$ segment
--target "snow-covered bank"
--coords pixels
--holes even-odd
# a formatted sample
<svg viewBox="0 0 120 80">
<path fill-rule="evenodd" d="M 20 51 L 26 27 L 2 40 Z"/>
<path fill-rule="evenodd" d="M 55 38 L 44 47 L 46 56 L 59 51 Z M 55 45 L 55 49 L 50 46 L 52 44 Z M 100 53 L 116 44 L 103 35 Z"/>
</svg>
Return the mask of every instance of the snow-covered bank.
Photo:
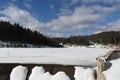
<svg viewBox="0 0 120 80">
<path fill-rule="evenodd" d="M 93 66 L 97 65 L 96 61 L 96 57 L 102 56 L 106 54 L 110 49 L 104 49 L 88 48 L 0 48 L 0 63 L 29 63 L 46 64 L 53 64 L 70 65 L 74 65 L 89 66 Z"/>
<path fill-rule="evenodd" d="M 113 60 L 108 63 L 107 63 L 109 67 L 109 69 L 108 70 L 103 72 L 106 78 L 106 80 L 119 80 L 120 78 L 120 63 L 119 65 L 120 61 L 120 57 L 119 59 Z"/>
</svg>

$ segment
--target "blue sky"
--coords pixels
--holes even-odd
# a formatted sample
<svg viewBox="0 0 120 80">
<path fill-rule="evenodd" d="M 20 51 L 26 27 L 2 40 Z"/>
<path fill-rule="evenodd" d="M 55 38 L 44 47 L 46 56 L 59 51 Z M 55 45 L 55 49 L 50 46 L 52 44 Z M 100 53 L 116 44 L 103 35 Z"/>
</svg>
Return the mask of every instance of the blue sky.
<svg viewBox="0 0 120 80">
<path fill-rule="evenodd" d="M 88 35 L 97 33 L 105 31 L 120 31 L 120 0 L 0 0 L 0 19 L 7 21 L 9 21 L 12 23 L 18 23 L 24 27 L 29 28 L 34 31 L 36 30 L 44 34 L 45 35 L 52 37 L 67 37 L 73 35 Z"/>
</svg>

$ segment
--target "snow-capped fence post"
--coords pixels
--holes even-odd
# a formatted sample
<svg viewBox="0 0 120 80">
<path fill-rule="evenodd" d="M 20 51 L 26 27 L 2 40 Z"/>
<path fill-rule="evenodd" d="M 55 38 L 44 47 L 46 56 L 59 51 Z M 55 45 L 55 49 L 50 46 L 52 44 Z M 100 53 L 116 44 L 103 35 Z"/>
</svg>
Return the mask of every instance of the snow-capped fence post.
<svg viewBox="0 0 120 80">
<path fill-rule="evenodd" d="M 107 69 L 107 65 L 104 58 L 96 58 L 97 62 L 98 60 L 98 66 L 97 64 L 98 68 L 97 80 L 106 80 L 105 75 L 104 77 L 103 71 L 106 71 Z"/>
<path fill-rule="evenodd" d="M 26 80 L 28 71 L 27 67 L 25 67 L 20 65 L 14 68 L 13 69 L 10 75 L 10 80 Z"/>
</svg>

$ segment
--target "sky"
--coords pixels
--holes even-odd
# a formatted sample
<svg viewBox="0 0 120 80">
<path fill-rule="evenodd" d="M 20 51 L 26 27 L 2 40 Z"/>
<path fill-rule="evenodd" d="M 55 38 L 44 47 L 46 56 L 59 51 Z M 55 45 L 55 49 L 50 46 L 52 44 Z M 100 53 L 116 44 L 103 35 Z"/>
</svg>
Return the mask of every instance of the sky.
<svg viewBox="0 0 120 80">
<path fill-rule="evenodd" d="M 29 28 L 33 31 L 37 31 L 47 36 L 52 37 L 66 37 L 80 35 L 87 35 L 94 34 L 106 31 L 120 31 L 120 0 L 0 0 L 0 20 L 9 21 L 13 24 L 16 23 L 18 23 L 25 28 Z"/>
</svg>

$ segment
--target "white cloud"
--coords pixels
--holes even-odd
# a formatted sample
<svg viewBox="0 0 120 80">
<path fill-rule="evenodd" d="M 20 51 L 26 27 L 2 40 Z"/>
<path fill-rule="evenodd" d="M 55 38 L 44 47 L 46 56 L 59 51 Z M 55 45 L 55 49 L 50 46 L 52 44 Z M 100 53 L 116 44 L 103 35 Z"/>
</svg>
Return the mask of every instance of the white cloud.
<svg viewBox="0 0 120 80">
<path fill-rule="evenodd" d="M 70 12 L 68 16 L 67 10 L 63 9 L 64 14 L 60 15 L 59 16 L 57 19 L 54 19 L 47 23 L 40 22 L 39 20 L 38 20 L 27 11 L 25 10 L 19 9 L 18 7 L 11 5 L 5 8 L 5 9 L 0 11 L 0 14 L 5 15 L 2 17 L 0 17 L 0 19 L 8 20 L 12 22 L 16 22 L 19 23 L 24 26 L 30 28 L 30 29 L 39 31 L 47 35 L 53 36 L 57 36 L 60 37 L 65 35 L 60 33 L 65 32 L 72 32 L 76 31 L 83 32 L 90 30 L 97 32 L 97 31 L 114 30 L 120 30 L 119 24 L 120 26 L 120 20 L 116 21 L 118 22 L 108 23 L 108 25 L 107 25 L 100 27 L 97 23 L 100 21 L 106 20 L 106 17 L 111 14 L 119 10 L 120 5 L 116 5 L 109 7 L 103 7 L 98 5 L 94 5 L 90 6 L 89 7 L 84 5 L 82 6 L 76 7 L 73 12 Z"/>
<path fill-rule="evenodd" d="M 5 17 L 0 17 L 0 20 L 7 21 L 9 21 L 9 18 Z"/>
<path fill-rule="evenodd" d="M 60 14 L 59 12 L 58 16 L 63 16 L 72 14 L 72 11 L 68 9 L 62 8 L 61 10 L 60 8 Z"/>
<path fill-rule="evenodd" d="M 24 6 L 28 8 L 29 9 L 33 8 L 32 7 L 32 5 L 28 3 L 24 3 Z"/>
<path fill-rule="evenodd" d="M 32 7 L 31 3 L 32 5 L 32 0 L 23 0 L 23 4 L 26 8 L 31 9 Z"/>
<path fill-rule="evenodd" d="M 27 1 L 31 3 L 33 1 L 34 0 L 29 0 Z"/>
<path fill-rule="evenodd" d="M 92 34 L 98 34 L 102 32 L 103 31 L 96 31 Z"/>
<path fill-rule="evenodd" d="M 104 26 L 98 26 L 98 27 L 94 33 L 96 33 L 106 31 L 120 31 L 120 19 L 117 20 L 117 21 L 109 23 Z"/>
<path fill-rule="evenodd" d="M 89 3 L 93 2 L 94 3 L 98 2 L 103 3 L 112 4 L 116 3 L 119 4 L 120 2 L 120 0 L 81 0 L 83 4 L 84 3 Z"/>
<path fill-rule="evenodd" d="M 33 30 L 36 30 L 39 26 L 41 29 L 45 27 L 43 27 L 44 25 L 44 24 L 39 22 L 39 21 L 28 12 L 24 10 L 18 8 L 18 7 L 11 5 L 7 7 L 3 10 L 1 12 L 0 10 L 0 14 L 1 14 L 5 15 L 7 19 L 9 19 L 11 22 L 15 22 L 20 23 L 20 24 Z"/>
<path fill-rule="evenodd" d="M 66 16 L 61 16 L 57 19 L 51 21 L 50 24 L 51 24 L 53 28 L 51 29 L 58 31 L 69 31 L 76 30 L 76 29 L 81 31 L 86 30 L 86 29 L 91 27 L 93 25 L 98 21 L 101 19 L 101 15 L 99 14 L 93 14 L 94 10 L 88 7 L 84 6 L 80 7 L 77 7 L 74 11 L 72 15 Z"/>
<path fill-rule="evenodd" d="M 105 15 L 110 13 L 115 12 L 119 10 L 120 10 L 119 6 L 120 8 L 120 5 L 115 5 L 111 7 L 107 7 L 103 6 L 105 7 L 98 5 L 94 5 L 96 6 L 90 7 L 92 8 L 100 13 L 105 14 Z"/>
<path fill-rule="evenodd" d="M 57 33 L 50 32 L 49 31 L 46 35 L 50 37 L 61 37 L 65 36 L 60 33 L 59 33 L 55 32 Z"/>
<path fill-rule="evenodd" d="M 76 4 L 81 0 L 71 0 L 71 5 Z"/>
<path fill-rule="evenodd" d="M 115 22 L 109 23 L 107 26 L 108 29 L 106 30 L 115 31 L 120 31 L 120 20 L 118 20 Z"/>
<path fill-rule="evenodd" d="M 28 11 L 20 9 L 18 7 L 11 5 L 5 8 L 5 9 L 0 11 L 0 14 L 5 15 L 2 17 L 0 17 L 0 20 L 9 21 L 13 23 L 20 23 L 18 24 L 25 26 L 23 27 L 29 28 L 34 31 L 37 30 L 39 32 L 41 32 L 46 35 L 55 36 L 62 36 L 58 33 L 51 34 L 51 28 L 52 28 L 50 24 L 49 23 L 45 24 L 41 22 L 31 15 Z"/>
<path fill-rule="evenodd" d="M 19 0 L 12 0 L 12 2 L 17 2 Z"/>
<path fill-rule="evenodd" d="M 110 24 L 114 26 L 110 27 L 107 25 L 101 27 L 101 25 L 100 27 L 98 23 L 97 25 L 98 22 L 106 20 L 106 17 L 110 16 L 111 14 L 120 10 L 118 5 L 110 6 L 112 7 L 106 7 L 98 6 L 94 5 L 96 6 L 85 7 L 87 6 L 82 6 L 75 8 L 75 9 L 71 15 L 58 16 L 60 17 L 57 19 L 55 19 L 50 22 L 49 21 L 49 25 L 52 27 L 50 28 L 52 31 L 67 32 L 77 31 L 84 32 L 90 30 L 95 32 L 97 31 L 101 32 L 99 31 L 115 30 L 120 30 L 120 27 L 117 25 L 120 25 L 118 21 L 117 24 L 115 23 Z"/>
<path fill-rule="evenodd" d="M 54 6 L 54 5 L 50 4 L 51 11 L 52 9 L 53 11 L 55 7 Z"/>
</svg>

